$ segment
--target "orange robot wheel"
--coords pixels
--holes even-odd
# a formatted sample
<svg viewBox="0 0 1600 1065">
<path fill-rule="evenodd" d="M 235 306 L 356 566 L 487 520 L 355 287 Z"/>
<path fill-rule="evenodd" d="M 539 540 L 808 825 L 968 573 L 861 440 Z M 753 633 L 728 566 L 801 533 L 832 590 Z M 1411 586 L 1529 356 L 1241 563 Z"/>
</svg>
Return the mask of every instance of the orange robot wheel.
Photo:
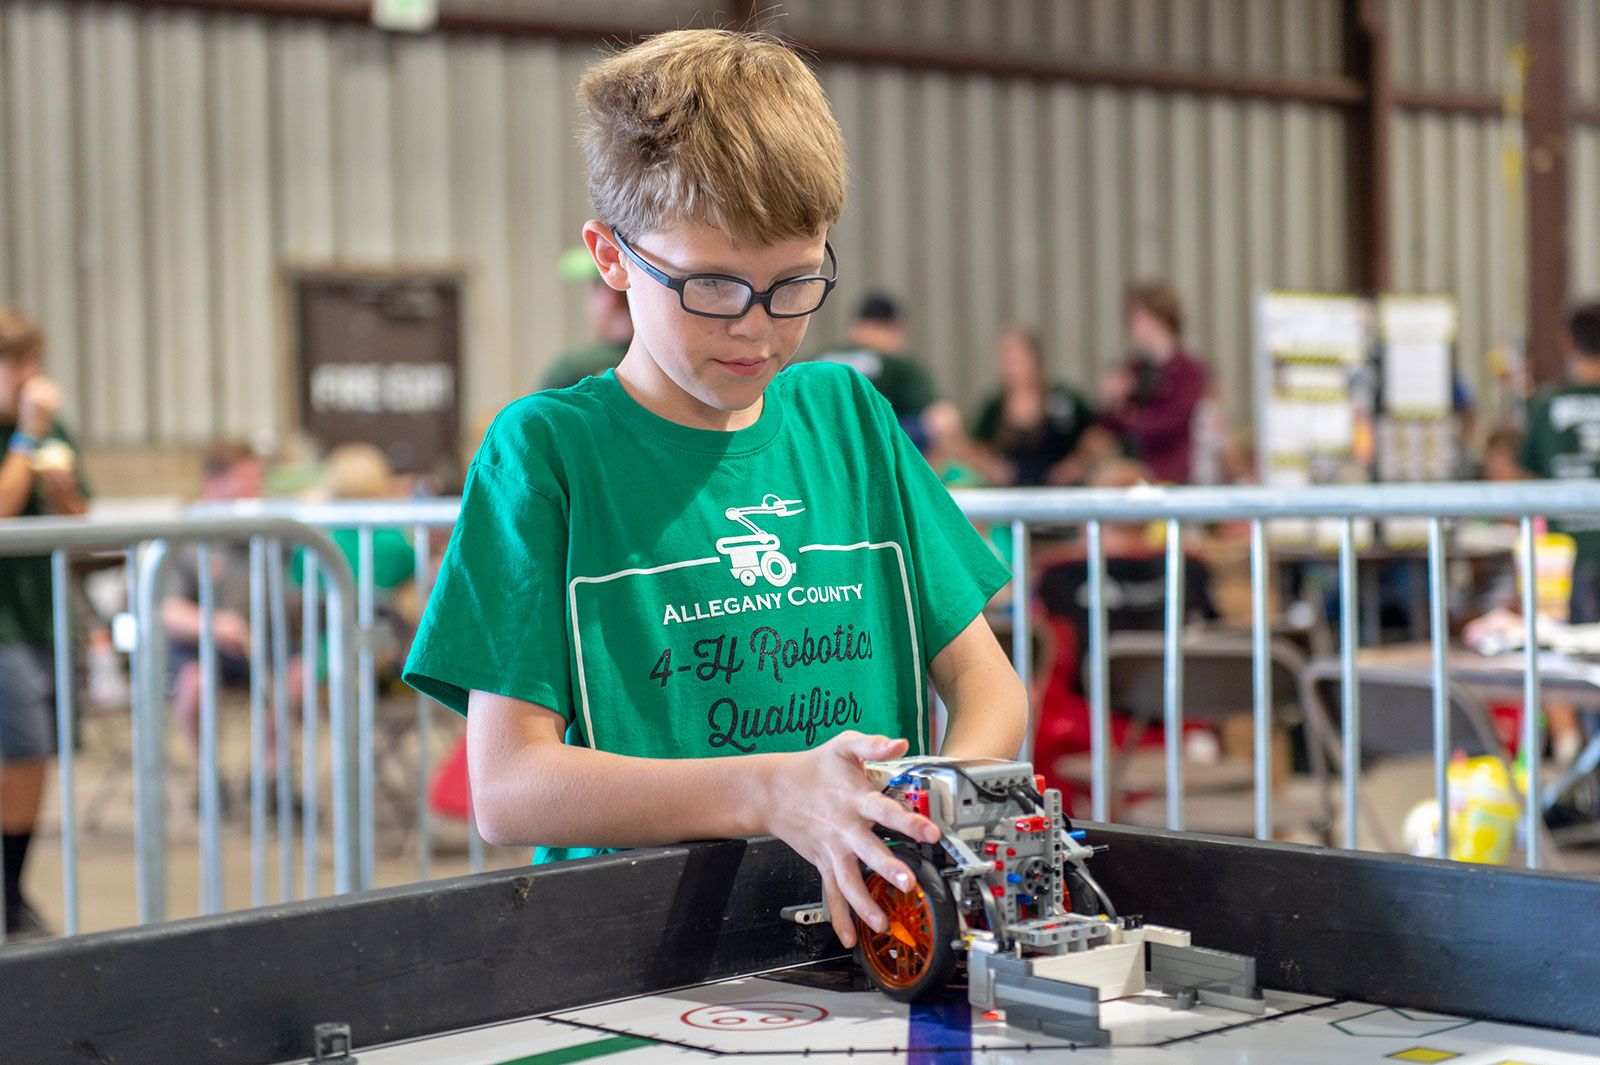
<svg viewBox="0 0 1600 1065">
<path fill-rule="evenodd" d="M 916 883 L 905 893 L 875 872 L 868 870 L 865 879 L 868 893 L 889 918 L 884 932 L 875 931 L 857 915 L 855 921 L 857 936 L 856 954 L 860 966 L 884 994 L 903 1002 L 920 1002 L 930 1000 L 946 987 L 954 971 L 957 953 L 953 944 L 958 935 L 955 904 L 946 881 L 932 863 L 912 857 L 907 861 L 916 875 Z"/>
</svg>

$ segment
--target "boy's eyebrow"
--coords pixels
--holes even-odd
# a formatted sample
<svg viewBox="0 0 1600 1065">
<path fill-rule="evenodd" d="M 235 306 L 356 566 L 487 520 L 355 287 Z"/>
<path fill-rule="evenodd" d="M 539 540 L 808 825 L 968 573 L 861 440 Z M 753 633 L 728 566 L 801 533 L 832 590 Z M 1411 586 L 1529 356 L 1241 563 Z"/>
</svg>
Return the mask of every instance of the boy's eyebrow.
<svg viewBox="0 0 1600 1065">
<path fill-rule="evenodd" d="M 774 280 L 794 276 L 818 274 L 826 264 L 826 251 L 824 251 L 819 261 L 787 266 L 774 272 Z M 749 276 L 748 272 L 724 264 L 714 263 L 712 264 L 685 268 L 685 274 L 720 274 L 748 280 Z"/>
</svg>

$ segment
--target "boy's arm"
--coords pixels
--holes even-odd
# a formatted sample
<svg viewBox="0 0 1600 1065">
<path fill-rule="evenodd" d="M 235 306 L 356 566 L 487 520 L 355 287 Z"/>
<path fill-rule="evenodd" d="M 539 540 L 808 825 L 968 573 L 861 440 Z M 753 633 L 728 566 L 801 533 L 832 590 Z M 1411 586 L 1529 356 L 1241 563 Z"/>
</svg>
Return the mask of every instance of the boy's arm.
<svg viewBox="0 0 1600 1065">
<path fill-rule="evenodd" d="M 1010 759 L 1017 757 L 1028 725 L 1028 703 L 1026 690 L 981 612 L 933 658 L 930 664 L 931 677 L 950 714 L 940 754 L 955 757 L 992 757 Z"/>
<path fill-rule="evenodd" d="M 911 871 L 889 851 L 872 827 L 874 823 L 932 843 L 939 835 L 934 825 L 881 793 L 867 781 L 861 762 L 903 756 L 907 742 L 847 731 L 812 751 L 787 754 L 756 754 L 733 758 L 668 760 L 631 757 L 564 744 L 566 721 L 551 709 L 501 695 L 472 690 L 467 718 L 468 760 L 475 815 L 481 835 L 492 843 L 614 847 L 648 846 L 689 840 L 770 834 L 779 837 L 819 870 L 836 933 L 844 947 L 854 946 L 852 909 L 881 931 L 886 917 L 867 894 L 860 871 L 860 862 L 905 887 L 913 883 Z"/>
</svg>

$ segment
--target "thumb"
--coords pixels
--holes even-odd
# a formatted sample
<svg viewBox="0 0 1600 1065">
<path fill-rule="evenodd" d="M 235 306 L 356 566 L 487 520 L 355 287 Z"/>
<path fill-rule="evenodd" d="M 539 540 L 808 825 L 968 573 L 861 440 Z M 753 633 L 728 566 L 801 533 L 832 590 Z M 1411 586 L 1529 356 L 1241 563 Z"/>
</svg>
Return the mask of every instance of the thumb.
<svg viewBox="0 0 1600 1065">
<path fill-rule="evenodd" d="M 877 761 L 894 759 L 903 756 L 909 748 L 909 742 L 903 738 L 897 739 L 882 735 L 854 734 L 842 734 L 839 738 L 844 752 L 861 761 Z"/>
</svg>

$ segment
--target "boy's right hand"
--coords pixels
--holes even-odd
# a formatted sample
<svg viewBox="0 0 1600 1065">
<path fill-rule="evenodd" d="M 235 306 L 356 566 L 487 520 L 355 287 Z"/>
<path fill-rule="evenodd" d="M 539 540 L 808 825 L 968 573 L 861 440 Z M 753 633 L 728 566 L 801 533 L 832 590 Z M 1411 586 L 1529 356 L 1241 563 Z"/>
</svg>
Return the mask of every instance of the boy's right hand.
<svg viewBox="0 0 1600 1065">
<path fill-rule="evenodd" d="M 906 891 L 915 885 L 915 874 L 891 852 L 872 826 L 880 825 L 914 839 L 936 843 L 940 831 L 929 819 L 915 814 L 874 787 L 863 769 L 864 762 L 901 758 L 909 747 L 906 740 L 846 731 L 812 751 L 778 756 L 772 776 L 773 790 L 767 808 L 767 832 L 781 839 L 819 870 L 832 923 L 842 946 L 853 947 L 856 939 L 852 911 L 878 931 L 886 927 L 886 916 L 867 893 L 860 867 L 862 863 Z"/>
</svg>

